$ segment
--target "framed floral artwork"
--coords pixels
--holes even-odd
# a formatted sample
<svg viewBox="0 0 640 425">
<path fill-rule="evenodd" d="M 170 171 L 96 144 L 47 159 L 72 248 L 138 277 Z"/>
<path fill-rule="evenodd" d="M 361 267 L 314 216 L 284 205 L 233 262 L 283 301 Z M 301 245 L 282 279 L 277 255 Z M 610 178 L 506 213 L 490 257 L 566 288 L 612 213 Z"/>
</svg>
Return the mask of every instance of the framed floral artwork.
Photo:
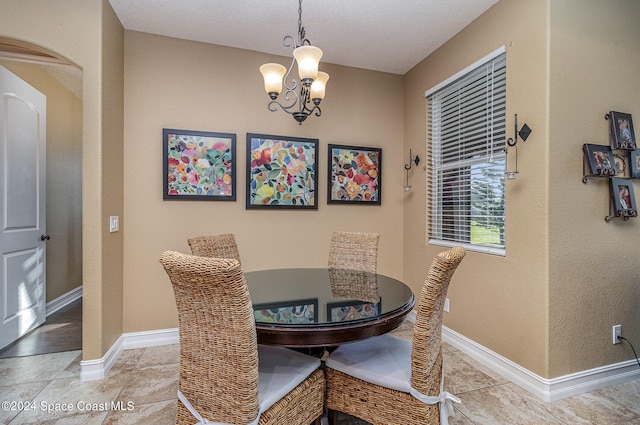
<svg viewBox="0 0 640 425">
<path fill-rule="evenodd" d="M 381 162 L 382 149 L 329 144 L 328 149 L 328 182 L 327 203 L 341 204 L 381 205 Z"/>
<path fill-rule="evenodd" d="M 246 173 L 247 177 L 246 208 L 278 208 L 317 209 L 317 173 L 318 139 L 300 138 L 247 133 L 247 154 Z"/>
<path fill-rule="evenodd" d="M 163 177 L 164 183 L 163 200 L 207 200 L 230 201 L 236 201 L 236 134 L 172 129 L 163 129 Z"/>
</svg>

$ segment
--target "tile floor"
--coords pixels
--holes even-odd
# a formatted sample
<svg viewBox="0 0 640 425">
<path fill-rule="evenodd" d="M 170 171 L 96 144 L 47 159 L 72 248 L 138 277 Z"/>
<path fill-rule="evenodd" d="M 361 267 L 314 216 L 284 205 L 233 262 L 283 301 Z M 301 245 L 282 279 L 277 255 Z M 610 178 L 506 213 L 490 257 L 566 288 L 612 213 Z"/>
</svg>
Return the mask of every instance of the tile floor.
<svg viewBox="0 0 640 425">
<path fill-rule="evenodd" d="M 0 424 L 80 425 L 173 424 L 176 406 L 179 352 L 178 344 L 124 351 L 104 380 L 85 382 L 79 380 L 81 353 L 77 351 L 4 359 L 0 359 L 0 402 L 14 401 L 14 408 L 26 403 L 29 410 L 18 411 L 7 409 L 5 403 L 0 410 Z M 446 345 L 444 350 L 446 389 L 461 398 L 463 403 L 456 405 L 456 416 L 450 419 L 450 425 L 497 424 L 511 425 L 524 424 L 557 424 L 561 425 L 590 424 L 611 424 L 640 425 L 640 380 L 634 381 L 551 403 L 545 403 L 504 379 L 451 346 Z M 342 417 L 339 425 L 364 425 L 362 421 L 349 417 Z M 407 324 L 395 332 L 402 337 L 411 338 L 411 329 Z M 112 410 L 110 405 L 119 403 L 120 409 Z"/>
</svg>

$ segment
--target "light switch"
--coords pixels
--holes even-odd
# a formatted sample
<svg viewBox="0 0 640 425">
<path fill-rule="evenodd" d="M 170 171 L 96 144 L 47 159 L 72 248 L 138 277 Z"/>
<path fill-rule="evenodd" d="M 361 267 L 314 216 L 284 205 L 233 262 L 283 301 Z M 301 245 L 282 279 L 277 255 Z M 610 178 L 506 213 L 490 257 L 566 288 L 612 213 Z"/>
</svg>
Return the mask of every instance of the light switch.
<svg viewBox="0 0 640 425">
<path fill-rule="evenodd" d="M 110 232 L 118 232 L 119 230 L 119 216 L 110 216 L 109 227 L 110 225 Z"/>
</svg>

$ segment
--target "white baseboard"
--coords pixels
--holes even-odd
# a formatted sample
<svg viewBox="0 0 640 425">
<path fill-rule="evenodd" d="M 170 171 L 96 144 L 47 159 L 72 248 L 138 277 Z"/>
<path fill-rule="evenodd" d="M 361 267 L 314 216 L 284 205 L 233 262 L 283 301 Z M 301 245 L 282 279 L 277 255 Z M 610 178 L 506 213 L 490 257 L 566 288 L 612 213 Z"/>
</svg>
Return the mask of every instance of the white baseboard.
<svg viewBox="0 0 640 425">
<path fill-rule="evenodd" d="M 129 349 L 142 348 L 179 343 L 178 327 L 166 329 L 127 333 L 122 334 L 101 359 L 81 361 L 81 371 L 80 375 L 81 381 L 86 381 L 102 379 L 111 368 L 124 349 Z"/>
<path fill-rule="evenodd" d="M 144 348 L 148 347 L 173 344 L 179 344 L 179 334 L 178 327 L 158 330 L 146 331 L 127 333 L 123 334 L 124 340 L 124 349 Z"/>
<path fill-rule="evenodd" d="M 506 358 L 496 353 L 460 334 L 444 326 L 442 327 L 443 340 L 458 349 L 502 376 L 545 401 L 549 402 L 577 395 L 640 378 L 640 371 L 635 360 L 631 360 L 619 363 L 583 371 L 550 379 L 543 378 Z"/>
<path fill-rule="evenodd" d="M 640 378 L 640 371 L 635 360 L 631 360 L 550 379 L 543 378 L 508 359 L 494 352 L 464 336 L 444 326 L 442 330 L 444 341 L 468 355 L 497 373 L 543 400 L 548 402 L 588 392 Z M 179 343 L 179 335 L 177 327 L 158 330 L 135 332 L 122 334 L 108 351 L 102 359 L 81 361 L 81 381 L 102 379 L 117 359 L 123 350 Z M 407 320 L 415 323 L 416 314 L 414 310 L 407 315 Z"/>
<path fill-rule="evenodd" d="M 47 303 L 46 304 L 46 315 L 47 317 L 52 314 L 63 308 L 73 302 L 82 297 L 82 290 L 83 288 L 82 285 L 66 293 Z"/>
<path fill-rule="evenodd" d="M 112 366 L 118 358 L 123 350 L 124 333 L 116 341 L 102 358 L 93 360 L 83 360 L 79 363 L 81 367 L 80 376 L 81 381 L 87 381 L 103 379 Z"/>
</svg>

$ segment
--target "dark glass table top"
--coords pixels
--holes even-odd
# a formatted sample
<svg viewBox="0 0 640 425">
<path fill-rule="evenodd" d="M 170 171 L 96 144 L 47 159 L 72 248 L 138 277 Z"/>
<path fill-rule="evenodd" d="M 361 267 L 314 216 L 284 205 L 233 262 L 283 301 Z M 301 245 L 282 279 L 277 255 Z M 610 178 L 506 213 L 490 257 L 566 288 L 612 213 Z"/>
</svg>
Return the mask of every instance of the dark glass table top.
<svg viewBox="0 0 640 425">
<path fill-rule="evenodd" d="M 299 347 L 313 347 L 335 345 L 386 333 L 400 325 L 414 305 L 414 296 L 409 287 L 400 281 L 384 275 L 350 270 L 319 268 L 294 268 L 246 272 L 245 276 L 253 304 L 259 343 Z"/>
</svg>

